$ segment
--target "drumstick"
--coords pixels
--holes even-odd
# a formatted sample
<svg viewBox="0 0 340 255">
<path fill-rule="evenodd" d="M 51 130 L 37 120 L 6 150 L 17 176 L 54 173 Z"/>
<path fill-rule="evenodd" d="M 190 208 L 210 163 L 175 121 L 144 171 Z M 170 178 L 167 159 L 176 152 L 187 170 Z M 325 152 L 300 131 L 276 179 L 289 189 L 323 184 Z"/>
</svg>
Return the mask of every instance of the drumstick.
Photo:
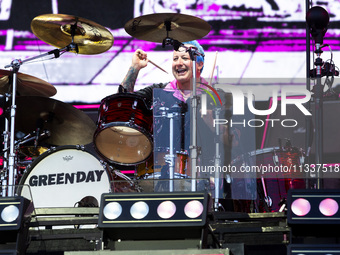
<svg viewBox="0 0 340 255">
<path fill-rule="evenodd" d="M 210 85 L 211 85 L 214 71 L 215 69 L 216 64 L 217 54 L 218 53 L 216 50 L 214 63 L 213 67 L 210 79 L 209 84 Z"/>
<path fill-rule="evenodd" d="M 149 59 L 148 58 L 148 62 L 150 62 L 150 63 L 164 72 L 168 74 L 169 73 L 162 68 Z M 141 53 L 140 53 L 137 55 L 141 56 Z"/>
</svg>

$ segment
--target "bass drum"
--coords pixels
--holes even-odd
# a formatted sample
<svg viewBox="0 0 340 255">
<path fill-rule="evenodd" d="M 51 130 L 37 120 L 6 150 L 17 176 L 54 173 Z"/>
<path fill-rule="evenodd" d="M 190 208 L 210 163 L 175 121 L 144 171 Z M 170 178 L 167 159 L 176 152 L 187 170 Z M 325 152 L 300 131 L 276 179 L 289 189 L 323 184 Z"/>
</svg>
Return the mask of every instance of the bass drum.
<svg viewBox="0 0 340 255">
<path fill-rule="evenodd" d="M 68 145 L 50 149 L 37 158 L 31 165 L 27 167 L 25 172 L 20 182 L 19 194 L 29 199 L 32 198 L 35 208 L 50 207 L 65 207 L 86 206 L 91 207 L 99 205 L 102 193 L 107 193 L 111 191 L 111 183 L 112 175 L 96 157 L 87 151 L 81 146 Z M 91 205 L 86 205 L 86 201 L 90 201 Z"/>
<path fill-rule="evenodd" d="M 234 210 L 238 212 L 252 212 L 251 206 L 257 212 L 278 212 L 285 203 L 289 189 L 301 189 L 305 188 L 305 181 L 300 173 L 295 173 L 294 170 L 304 163 L 304 155 L 303 150 L 295 147 L 274 147 L 270 148 L 259 149 L 242 155 L 231 162 L 231 165 L 241 173 L 241 169 L 255 169 L 256 171 L 254 177 L 258 177 L 252 181 L 256 182 L 257 197 L 255 202 L 247 199 L 234 200 Z M 232 188 L 241 194 L 240 190 L 235 189 L 234 186 L 245 190 L 250 185 L 245 178 L 234 178 L 232 184 Z M 276 169 L 274 172 L 266 171 L 262 174 L 260 172 L 267 168 L 268 169 Z M 285 171 L 285 169 L 289 170 L 291 171 Z"/>
</svg>

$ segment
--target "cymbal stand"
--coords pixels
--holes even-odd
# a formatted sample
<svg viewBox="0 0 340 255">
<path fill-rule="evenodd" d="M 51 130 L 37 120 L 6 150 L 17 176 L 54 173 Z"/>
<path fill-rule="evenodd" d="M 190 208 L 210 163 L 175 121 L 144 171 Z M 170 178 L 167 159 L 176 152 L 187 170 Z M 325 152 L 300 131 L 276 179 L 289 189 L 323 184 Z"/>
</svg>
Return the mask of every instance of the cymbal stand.
<svg viewBox="0 0 340 255">
<path fill-rule="evenodd" d="M 191 118 L 190 122 L 191 138 L 191 144 L 189 148 L 190 149 L 192 181 L 191 186 L 191 191 L 196 191 L 196 184 L 197 174 L 196 169 L 198 156 L 199 152 L 199 148 L 197 145 L 197 123 L 198 101 L 199 99 L 197 95 L 196 84 L 196 56 L 204 56 L 203 54 L 199 53 L 197 47 L 187 47 L 182 43 L 178 41 L 168 37 L 169 31 L 171 31 L 171 21 L 166 21 L 164 22 L 167 32 L 167 37 L 163 41 L 162 46 L 165 47 L 165 45 L 173 45 L 176 51 L 181 47 L 186 48 L 186 52 L 188 52 L 193 63 L 193 68 L 192 89 L 193 91 L 191 97 Z"/>
<path fill-rule="evenodd" d="M 6 197 L 8 180 L 7 169 L 8 171 L 8 150 L 6 149 L 4 149 L 4 153 L 3 168 L 1 175 L 1 195 L 2 197 Z M 5 126 L 3 134 L 3 138 L 4 140 L 3 144 L 4 148 L 8 148 L 8 137 L 9 129 L 8 131 L 9 125 L 9 123 L 7 118 L 5 118 Z M 9 100 L 10 95 L 7 92 L 5 96 L 6 104 L 6 106 Z"/>
<path fill-rule="evenodd" d="M 9 196 L 14 196 L 15 172 L 15 143 L 14 139 L 15 127 L 16 105 L 15 99 L 16 99 L 17 76 L 20 66 L 27 62 L 40 58 L 44 57 L 53 53 L 56 59 L 60 56 L 60 52 L 76 51 L 77 53 L 78 47 L 73 41 L 73 35 L 72 38 L 72 43 L 61 49 L 56 49 L 40 55 L 29 58 L 24 60 L 18 59 L 13 60 L 10 64 L 5 66 L 5 68 L 12 68 L 13 75 L 12 88 L 12 100 L 10 112 L 10 121 L 6 123 L 5 131 L 9 129 L 10 134 L 9 139 L 10 139 L 9 144 L 8 167 L 8 188 L 7 194 Z M 6 133 L 4 136 L 6 141 L 3 142 L 8 143 L 8 136 Z M 10 128 L 7 127 L 10 123 Z M 7 160 L 6 158 L 3 160 Z"/>
<path fill-rule="evenodd" d="M 217 212 L 220 206 L 219 200 L 220 194 L 220 188 L 219 190 L 220 184 L 220 178 L 218 169 L 220 169 L 221 163 L 220 141 L 220 129 L 219 125 L 215 125 L 215 159 L 214 157 L 215 171 L 214 181 L 215 189 L 215 193 L 214 208 Z M 214 110 L 215 115 L 215 119 L 220 119 L 221 107 L 216 107 Z"/>
<path fill-rule="evenodd" d="M 179 116 L 179 113 L 175 111 L 173 112 L 167 112 L 170 108 L 162 107 L 159 109 L 162 110 L 161 115 L 162 117 L 166 117 L 170 119 L 169 128 L 169 154 L 165 155 L 164 160 L 165 158 L 165 162 L 169 165 L 169 191 L 172 192 L 174 191 L 174 183 L 175 173 L 174 169 L 175 165 L 175 159 L 176 155 L 174 153 L 174 119 Z"/>
</svg>

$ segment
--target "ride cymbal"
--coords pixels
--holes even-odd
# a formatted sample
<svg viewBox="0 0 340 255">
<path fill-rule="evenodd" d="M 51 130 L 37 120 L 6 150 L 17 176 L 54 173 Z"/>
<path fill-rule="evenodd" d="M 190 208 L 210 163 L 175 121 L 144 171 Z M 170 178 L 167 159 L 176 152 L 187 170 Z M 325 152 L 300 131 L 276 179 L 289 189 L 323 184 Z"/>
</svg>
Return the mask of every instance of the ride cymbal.
<svg viewBox="0 0 340 255">
<path fill-rule="evenodd" d="M 25 74 L 17 72 L 17 81 L 16 88 L 17 86 L 16 92 L 18 96 L 39 96 L 50 97 L 56 95 L 57 91 L 55 87 L 49 83 L 41 79 Z M 13 74 L 11 71 L 5 70 L 0 70 L 0 94 L 12 93 L 13 78 L 12 80 Z"/>
<path fill-rule="evenodd" d="M 202 38 L 209 33 L 211 29 L 210 25 L 205 21 L 197 17 L 183 14 L 173 13 L 160 13 L 158 14 L 151 14 L 142 16 L 132 19 L 126 23 L 124 27 L 127 33 L 136 38 L 142 40 L 154 42 L 163 42 L 164 39 L 168 37 L 183 42 L 194 40 Z"/>
<path fill-rule="evenodd" d="M 92 21 L 79 17 L 63 14 L 45 14 L 36 17 L 32 20 L 31 25 L 32 32 L 41 40 L 49 44 L 58 48 L 64 48 L 72 43 L 72 35 L 73 33 L 74 42 L 77 46 L 79 54 L 98 54 L 106 51 L 112 47 L 114 39 L 111 33 L 104 27 Z M 75 50 L 70 50 L 71 52 L 75 52 Z"/>
<path fill-rule="evenodd" d="M 33 96 L 29 97 L 24 96 L 16 98 L 16 131 L 20 131 L 27 134 L 32 132 L 40 128 L 40 130 L 50 130 L 50 137 L 45 140 L 47 144 L 56 145 L 75 145 L 80 144 L 84 145 L 92 142 L 93 136 L 96 126 L 94 122 L 90 117 L 80 110 L 69 104 L 54 99 L 43 97 Z"/>
</svg>

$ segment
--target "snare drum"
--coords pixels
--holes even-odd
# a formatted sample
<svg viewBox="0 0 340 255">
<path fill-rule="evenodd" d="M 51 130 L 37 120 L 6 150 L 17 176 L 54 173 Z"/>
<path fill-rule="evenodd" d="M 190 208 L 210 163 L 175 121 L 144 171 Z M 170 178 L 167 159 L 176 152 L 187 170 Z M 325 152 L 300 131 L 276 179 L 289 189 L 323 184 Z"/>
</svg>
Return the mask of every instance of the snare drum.
<svg viewBox="0 0 340 255">
<path fill-rule="evenodd" d="M 99 112 L 98 125 L 94 135 L 94 142 L 96 149 L 101 156 L 110 162 L 122 165 L 133 165 L 141 163 L 148 159 L 152 152 L 153 148 L 152 132 L 153 128 L 153 117 L 152 110 L 148 108 L 147 104 L 143 98 L 135 94 L 129 93 L 122 93 L 109 96 L 102 100 Z"/>
<path fill-rule="evenodd" d="M 144 178 L 155 178 L 157 179 L 162 177 L 165 178 L 169 178 L 168 167 L 171 160 L 170 155 L 169 157 L 170 152 L 168 147 L 158 147 L 154 149 L 153 156 L 149 160 L 144 163 L 137 166 L 137 176 Z M 190 176 L 190 172 L 187 167 L 188 163 L 188 153 L 185 151 L 177 151 L 174 155 L 174 178 L 187 178 Z M 167 169 L 165 173 L 164 171 L 165 167 Z"/>
<path fill-rule="evenodd" d="M 102 193 L 107 193 L 111 191 L 111 183 L 112 175 L 97 158 L 80 146 L 67 145 L 48 150 L 40 156 L 28 167 L 20 182 L 19 194 L 29 199 L 32 197 L 35 208 L 44 207 L 73 207 L 85 197 L 94 197 L 99 205 Z"/>
</svg>

